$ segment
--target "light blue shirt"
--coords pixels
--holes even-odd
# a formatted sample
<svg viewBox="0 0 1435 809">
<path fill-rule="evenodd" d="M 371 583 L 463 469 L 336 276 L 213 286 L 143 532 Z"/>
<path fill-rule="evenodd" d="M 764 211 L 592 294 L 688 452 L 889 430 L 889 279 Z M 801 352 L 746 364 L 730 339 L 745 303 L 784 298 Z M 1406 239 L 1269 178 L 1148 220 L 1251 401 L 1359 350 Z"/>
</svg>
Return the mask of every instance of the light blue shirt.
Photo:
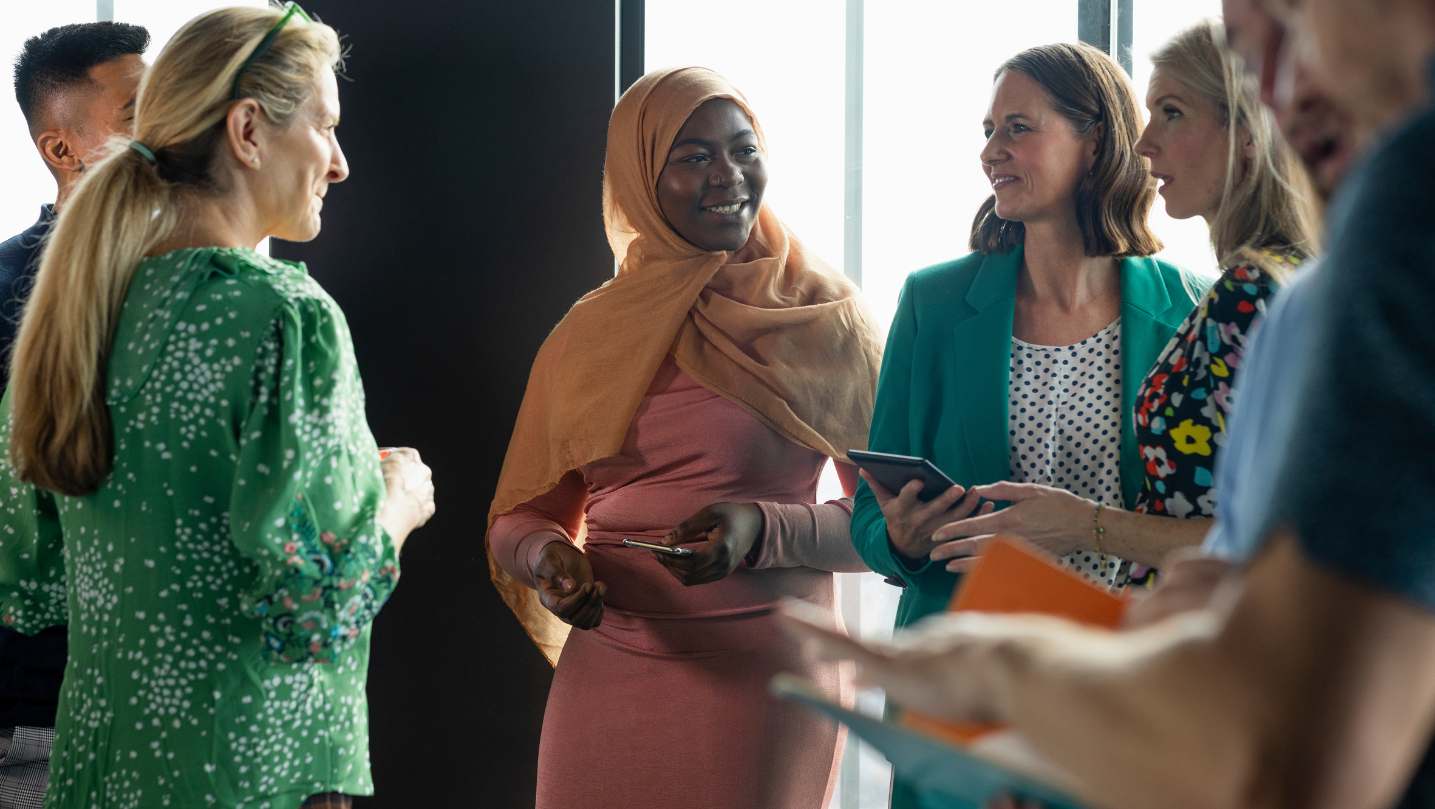
<svg viewBox="0 0 1435 809">
<path fill-rule="evenodd" d="M 1310 278 L 1321 269 L 1313 261 L 1283 285 L 1270 302 L 1267 314 L 1254 331 L 1237 376 L 1233 410 L 1229 419 L 1227 440 L 1215 464 L 1214 490 L 1218 493 L 1214 528 L 1206 535 L 1204 553 L 1236 562 L 1248 561 L 1260 549 L 1271 497 L 1275 496 L 1276 481 L 1272 466 L 1280 448 L 1294 438 L 1296 409 L 1292 393 L 1310 342 Z"/>
</svg>

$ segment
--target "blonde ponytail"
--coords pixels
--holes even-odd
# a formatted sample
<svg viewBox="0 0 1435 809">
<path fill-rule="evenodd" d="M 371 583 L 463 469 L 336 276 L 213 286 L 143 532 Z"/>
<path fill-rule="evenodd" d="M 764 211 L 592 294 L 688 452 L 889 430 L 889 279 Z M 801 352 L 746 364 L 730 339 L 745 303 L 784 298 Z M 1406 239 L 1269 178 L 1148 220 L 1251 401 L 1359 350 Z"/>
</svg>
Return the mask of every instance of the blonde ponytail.
<svg viewBox="0 0 1435 809">
<path fill-rule="evenodd" d="M 22 480 L 65 494 L 82 495 L 96 491 L 112 469 L 113 436 L 105 397 L 106 373 L 113 336 L 131 279 L 143 258 L 174 235 L 184 220 L 185 200 L 195 195 L 222 194 L 225 189 L 212 170 L 235 94 L 238 70 L 282 16 L 274 9 L 232 8 L 201 15 L 178 32 L 143 79 L 136 105 L 136 138 L 155 154 L 153 162 L 121 140 L 111 144 L 108 155 L 87 172 L 61 211 L 47 245 L 17 337 L 11 368 L 11 460 Z M 321 23 L 289 23 L 238 77 L 238 97 L 255 99 L 271 123 L 284 127 L 307 99 L 320 70 L 337 68 L 342 56 L 336 32 Z"/>
</svg>

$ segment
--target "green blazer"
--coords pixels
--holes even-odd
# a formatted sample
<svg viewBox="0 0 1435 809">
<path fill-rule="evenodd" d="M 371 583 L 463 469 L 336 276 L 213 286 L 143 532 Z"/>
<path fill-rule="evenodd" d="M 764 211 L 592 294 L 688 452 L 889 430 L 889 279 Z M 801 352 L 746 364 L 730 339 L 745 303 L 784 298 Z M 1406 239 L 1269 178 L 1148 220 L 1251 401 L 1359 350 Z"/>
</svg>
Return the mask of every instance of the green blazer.
<svg viewBox="0 0 1435 809">
<path fill-rule="evenodd" d="M 1017 282 L 1024 252 L 1020 247 L 1003 254 L 976 254 L 912 273 L 905 283 L 889 335 L 880 376 L 869 443 L 871 450 L 926 457 L 963 486 L 1010 480 L 1008 408 L 1009 373 Z M 1120 473 L 1125 506 L 1133 506 L 1144 476 L 1131 422 L 1137 395 L 1145 376 L 1178 327 L 1194 307 L 1202 284 L 1172 265 L 1149 258 L 1121 259 L 1122 432 Z M 927 559 L 917 566 L 897 556 L 889 542 L 885 522 L 872 492 L 863 483 L 855 497 L 851 533 L 857 550 L 872 570 L 905 584 L 897 615 L 898 628 L 946 607 L 959 577 Z"/>
</svg>

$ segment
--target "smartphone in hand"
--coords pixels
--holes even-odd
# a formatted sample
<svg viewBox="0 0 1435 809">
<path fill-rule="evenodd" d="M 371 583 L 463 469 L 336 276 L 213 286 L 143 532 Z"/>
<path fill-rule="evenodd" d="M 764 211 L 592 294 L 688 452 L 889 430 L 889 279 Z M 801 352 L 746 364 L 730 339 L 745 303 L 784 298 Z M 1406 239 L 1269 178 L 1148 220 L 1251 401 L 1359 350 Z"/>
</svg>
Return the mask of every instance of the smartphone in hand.
<svg viewBox="0 0 1435 809">
<path fill-rule="evenodd" d="M 957 484 L 927 459 L 913 456 L 857 450 L 849 450 L 847 454 L 850 460 L 873 477 L 884 487 L 895 494 L 913 480 L 921 480 L 924 485 L 917 498 L 924 502 L 933 499 Z"/>
<path fill-rule="evenodd" d="M 683 557 L 692 556 L 694 552 L 690 548 L 669 546 L 637 540 L 629 538 L 623 538 L 622 544 L 627 547 L 638 548 L 677 557 Z"/>
</svg>

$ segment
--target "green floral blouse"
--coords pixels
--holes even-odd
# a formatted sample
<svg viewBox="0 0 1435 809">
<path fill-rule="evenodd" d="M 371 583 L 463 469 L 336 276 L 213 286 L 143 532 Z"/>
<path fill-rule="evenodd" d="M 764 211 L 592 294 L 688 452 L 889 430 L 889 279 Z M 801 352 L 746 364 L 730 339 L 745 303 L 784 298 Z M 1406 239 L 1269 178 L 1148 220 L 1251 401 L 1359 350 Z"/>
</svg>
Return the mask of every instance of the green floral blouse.
<svg viewBox="0 0 1435 809">
<path fill-rule="evenodd" d="M 62 690 L 46 809 L 193 807 L 297 807 L 307 795 L 328 791 L 371 795 L 365 690 L 370 624 L 395 585 L 399 567 L 392 544 L 375 519 L 385 489 L 347 327 L 340 309 L 300 265 L 271 259 L 249 249 L 178 250 L 141 263 L 120 316 L 108 371 L 107 399 L 115 442 L 113 472 L 94 495 L 57 496 L 18 482 L 8 462 L 10 427 L 8 395 L 0 409 L 0 576 L 0 621 L 25 633 L 68 622 L 70 656 Z"/>
</svg>

